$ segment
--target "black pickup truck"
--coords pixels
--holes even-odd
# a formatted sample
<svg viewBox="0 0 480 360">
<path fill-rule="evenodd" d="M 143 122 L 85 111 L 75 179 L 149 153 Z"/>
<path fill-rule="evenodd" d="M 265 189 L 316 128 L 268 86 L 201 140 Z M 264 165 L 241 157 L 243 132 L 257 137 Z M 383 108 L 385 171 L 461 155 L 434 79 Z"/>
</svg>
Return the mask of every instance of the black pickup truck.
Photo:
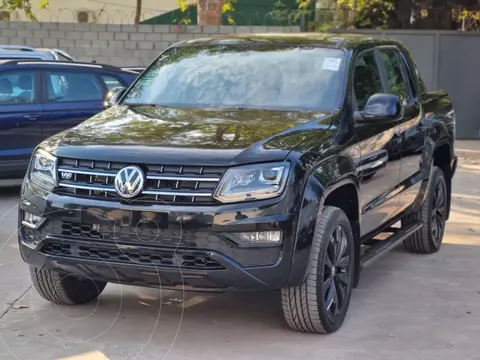
<svg viewBox="0 0 480 360">
<path fill-rule="evenodd" d="M 37 147 L 22 187 L 19 211 L 19 244 L 22 257 L 29 265 L 34 286 L 42 297 L 56 304 L 83 304 L 96 298 L 109 282 L 186 290 L 212 291 L 239 290 L 280 290 L 285 319 L 293 329 L 327 334 L 340 328 L 345 318 L 353 289 L 358 285 L 361 270 L 402 241 L 408 252 L 434 253 L 440 248 L 450 209 L 451 189 L 457 161 L 454 150 L 455 114 L 449 97 L 444 91 L 428 92 L 408 51 L 399 42 L 356 35 L 306 34 L 255 34 L 199 39 L 178 43 L 161 54 L 128 89 L 117 89 L 107 110 L 71 129 L 50 137 Z"/>
</svg>

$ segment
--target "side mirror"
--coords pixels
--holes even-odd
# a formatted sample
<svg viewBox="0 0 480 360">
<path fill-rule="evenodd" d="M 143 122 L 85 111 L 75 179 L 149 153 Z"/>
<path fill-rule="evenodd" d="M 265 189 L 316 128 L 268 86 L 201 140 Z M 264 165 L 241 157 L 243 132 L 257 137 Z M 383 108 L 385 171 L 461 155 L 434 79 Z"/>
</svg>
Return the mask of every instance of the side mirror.
<svg viewBox="0 0 480 360">
<path fill-rule="evenodd" d="M 360 122 L 367 122 L 390 121 L 400 120 L 403 116 L 403 107 L 398 96 L 390 94 L 377 93 L 371 96 L 368 100 L 363 110 L 360 114 L 362 116 L 357 120 Z"/>
<path fill-rule="evenodd" d="M 115 87 L 111 89 L 110 89 L 106 95 L 105 97 L 104 104 L 105 109 L 106 109 L 113 106 L 117 104 L 121 96 L 125 93 L 126 89 L 127 88 L 121 87 Z"/>
</svg>

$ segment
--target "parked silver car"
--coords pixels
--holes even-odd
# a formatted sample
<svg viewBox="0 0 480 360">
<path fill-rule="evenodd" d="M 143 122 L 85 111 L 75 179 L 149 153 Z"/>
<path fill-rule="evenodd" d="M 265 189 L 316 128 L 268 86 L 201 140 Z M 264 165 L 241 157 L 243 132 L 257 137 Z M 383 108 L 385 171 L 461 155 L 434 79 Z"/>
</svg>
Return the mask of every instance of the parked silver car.
<svg viewBox="0 0 480 360">
<path fill-rule="evenodd" d="M 29 58 L 33 58 L 47 60 L 76 61 L 73 57 L 64 51 L 59 49 L 39 48 L 35 48 L 27 46 L 19 45 L 4 45 L 0 44 L 0 58 L 18 59 Z M 11 56 L 7 55 L 12 52 Z"/>
</svg>

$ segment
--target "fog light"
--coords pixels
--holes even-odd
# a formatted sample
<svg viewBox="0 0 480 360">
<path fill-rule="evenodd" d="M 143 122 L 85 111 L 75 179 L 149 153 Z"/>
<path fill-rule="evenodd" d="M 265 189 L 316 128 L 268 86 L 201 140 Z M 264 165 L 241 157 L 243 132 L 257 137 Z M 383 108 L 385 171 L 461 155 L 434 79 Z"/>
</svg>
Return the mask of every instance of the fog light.
<svg viewBox="0 0 480 360">
<path fill-rule="evenodd" d="M 252 244 L 279 244 L 281 241 L 281 231 L 266 231 L 264 232 L 252 232 L 238 233 L 237 236 L 245 242 Z"/>
<path fill-rule="evenodd" d="M 23 219 L 22 224 L 28 227 L 33 229 L 37 229 L 40 225 L 41 226 L 45 219 L 45 218 L 38 216 L 28 212 L 24 212 L 24 216 Z"/>
</svg>

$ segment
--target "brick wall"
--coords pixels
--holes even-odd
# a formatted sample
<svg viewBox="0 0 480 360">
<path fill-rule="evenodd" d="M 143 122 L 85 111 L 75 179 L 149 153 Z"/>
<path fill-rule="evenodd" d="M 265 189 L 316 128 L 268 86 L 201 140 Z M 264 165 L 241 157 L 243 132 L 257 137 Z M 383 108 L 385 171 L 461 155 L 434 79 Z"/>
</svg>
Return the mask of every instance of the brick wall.
<svg viewBox="0 0 480 360">
<path fill-rule="evenodd" d="M 203 27 L 195 26 L 161 25 L 116 25 L 94 24 L 52 23 L 26 22 L 10 22 L 0 21 L 0 44 L 25 45 L 37 47 L 60 48 L 81 61 L 88 61 L 95 60 L 99 63 L 127 66 L 142 65 L 147 65 L 156 57 L 161 50 L 178 41 L 209 36 L 217 34 L 272 32 L 299 32 L 299 27 L 267 27 L 255 26 L 251 27 L 243 26 L 207 26 Z"/>
</svg>

